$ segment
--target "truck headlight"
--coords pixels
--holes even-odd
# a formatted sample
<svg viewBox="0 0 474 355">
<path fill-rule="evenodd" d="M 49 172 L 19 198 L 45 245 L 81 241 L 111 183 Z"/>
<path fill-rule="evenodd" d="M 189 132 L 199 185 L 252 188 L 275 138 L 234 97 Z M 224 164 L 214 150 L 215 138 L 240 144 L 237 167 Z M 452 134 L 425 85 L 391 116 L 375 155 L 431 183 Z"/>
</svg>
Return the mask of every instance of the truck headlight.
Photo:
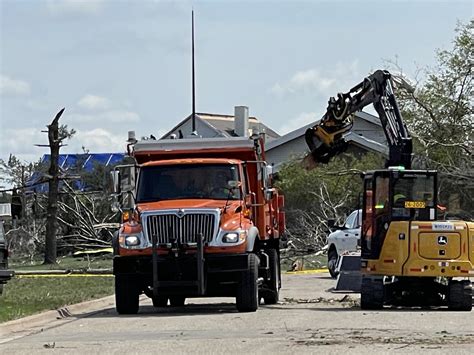
<svg viewBox="0 0 474 355">
<path fill-rule="evenodd" d="M 235 243 L 239 241 L 239 233 L 233 232 L 225 234 L 222 238 L 222 242 L 225 243 Z"/>
<path fill-rule="evenodd" d="M 129 235 L 125 236 L 125 245 L 128 246 L 136 246 L 140 244 L 140 240 L 139 235 L 135 235 L 137 234 L 133 235 Z"/>
<path fill-rule="evenodd" d="M 124 233 L 119 235 L 119 243 L 122 248 L 135 248 L 140 247 L 141 243 L 142 245 L 142 240 L 144 240 L 142 232 L 138 232 L 140 233 L 133 233 L 127 234 L 129 233 Z"/>
</svg>

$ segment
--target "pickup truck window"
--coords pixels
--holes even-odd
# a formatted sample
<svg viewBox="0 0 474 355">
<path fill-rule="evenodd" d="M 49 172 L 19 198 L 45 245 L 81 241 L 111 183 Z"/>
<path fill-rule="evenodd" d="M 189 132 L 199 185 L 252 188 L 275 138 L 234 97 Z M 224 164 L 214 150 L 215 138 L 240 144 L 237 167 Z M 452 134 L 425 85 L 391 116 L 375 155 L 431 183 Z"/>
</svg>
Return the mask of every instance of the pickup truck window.
<svg viewBox="0 0 474 355">
<path fill-rule="evenodd" d="M 354 222 L 356 217 L 356 213 L 354 212 L 352 212 L 346 220 L 344 227 L 348 229 L 354 228 Z"/>
<path fill-rule="evenodd" d="M 137 195 L 137 202 L 147 202 L 164 200 L 185 199 L 204 199 L 239 200 L 241 196 L 240 188 L 231 189 L 229 186 L 229 181 L 240 181 L 238 165 L 229 164 L 191 164 L 187 165 L 181 164 L 180 165 L 158 166 L 143 167 L 140 172 Z"/>
</svg>

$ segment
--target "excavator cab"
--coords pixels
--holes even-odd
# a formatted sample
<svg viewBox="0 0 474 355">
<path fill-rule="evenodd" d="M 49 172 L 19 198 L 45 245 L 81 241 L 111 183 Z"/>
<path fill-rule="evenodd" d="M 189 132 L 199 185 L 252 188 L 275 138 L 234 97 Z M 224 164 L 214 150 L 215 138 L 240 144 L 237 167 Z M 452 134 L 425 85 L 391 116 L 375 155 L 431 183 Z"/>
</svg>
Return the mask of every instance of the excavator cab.
<svg viewBox="0 0 474 355">
<path fill-rule="evenodd" d="M 474 224 L 462 221 L 437 221 L 437 172 L 430 170 L 406 170 L 402 167 L 368 172 L 364 178 L 364 195 L 361 237 L 361 270 L 362 274 L 361 295 L 361 308 L 366 309 L 379 309 L 386 305 L 448 306 L 450 310 L 467 311 L 472 310 L 472 284 L 467 278 L 474 274 L 474 256 L 469 247 Z"/>
<path fill-rule="evenodd" d="M 378 258 L 389 227 L 392 221 L 435 221 L 437 217 L 436 205 L 437 177 L 436 171 L 430 171 L 406 170 L 402 167 L 397 167 L 386 170 L 374 171 L 366 174 L 364 180 L 364 201 L 361 245 L 362 249 L 362 258 L 373 259 Z"/>
</svg>

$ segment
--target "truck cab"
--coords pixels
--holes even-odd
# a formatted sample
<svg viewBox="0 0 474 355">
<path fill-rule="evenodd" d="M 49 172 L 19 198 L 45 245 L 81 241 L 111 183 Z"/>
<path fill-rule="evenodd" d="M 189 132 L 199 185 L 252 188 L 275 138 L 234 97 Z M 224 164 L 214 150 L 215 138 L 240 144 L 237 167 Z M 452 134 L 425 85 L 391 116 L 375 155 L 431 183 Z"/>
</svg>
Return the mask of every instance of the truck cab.
<svg viewBox="0 0 474 355">
<path fill-rule="evenodd" d="M 139 294 L 146 293 L 157 307 L 183 306 L 186 298 L 221 296 L 235 297 L 237 309 L 241 311 L 256 311 L 261 298 L 267 304 L 277 303 L 280 288 L 279 239 L 284 230 L 283 197 L 271 186 L 271 168 L 266 165 L 263 154 L 263 141 L 260 136 L 253 139 L 246 138 L 224 139 L 189 139 L 134 142 L 129 152 L 137 163 L 125 174 L 121 174 L 119 168 L 115 180 L 120 181 L 120 175 L 133 176 L 136 183 L 127 183 L 131 191 L 117 191 L 119 196 L 125 193 L 133 195 L 131 208 L 123 208 L 123 220 L 114 242 L 114 269 L 116 289 L 116 306 L 119 313 L 137 313 L 139 308 Z"/>
</svg>

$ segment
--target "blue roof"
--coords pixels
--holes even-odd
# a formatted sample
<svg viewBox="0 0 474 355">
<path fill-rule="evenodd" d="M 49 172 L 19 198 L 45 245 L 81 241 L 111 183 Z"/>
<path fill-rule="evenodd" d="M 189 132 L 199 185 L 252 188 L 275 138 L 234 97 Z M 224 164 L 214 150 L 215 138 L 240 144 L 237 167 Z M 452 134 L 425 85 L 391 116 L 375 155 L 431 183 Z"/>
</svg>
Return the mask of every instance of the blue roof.
<svg viewBox="0 0 474 355">
<path fill-rule="evenodd" d="M 61 172 L 67 174 L 68 170 L 82 169 L 88 172 L 92 172 L 97 165 L 108 166 L 115 165 L 123 161 L 126 155 L 125 153 L 86 153 L 82 154 L 59 154 L 59 167 Z M 42 180 L 43 173 L 39 172 L 35 172 L 27 182 L 26 185 L 30 186 L 27 191 L 42 193 L 48 192 L 48 184 L 46 183 L 35 185 Z M 77 180 L 73 183 L 77 189 L 82 190 L 86 187 L 82 182 Z M 51 158 L 50 154 L 46 154 L 40 160 L 41 164 L 49 162 Z M 81 167 L 77 165 L 81 163 Z"/>
</svg>

